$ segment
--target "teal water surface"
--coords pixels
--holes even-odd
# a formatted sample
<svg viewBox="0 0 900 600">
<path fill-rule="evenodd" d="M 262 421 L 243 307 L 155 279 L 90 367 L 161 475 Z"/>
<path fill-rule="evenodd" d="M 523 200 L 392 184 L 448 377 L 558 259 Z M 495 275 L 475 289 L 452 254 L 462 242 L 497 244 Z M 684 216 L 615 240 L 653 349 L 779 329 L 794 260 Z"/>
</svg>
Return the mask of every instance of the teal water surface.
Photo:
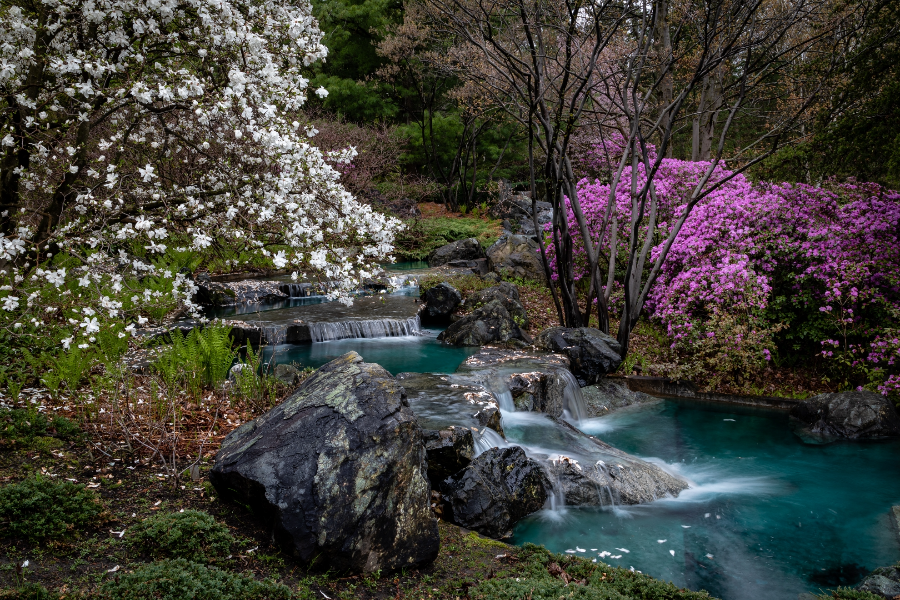
<svg viewBox="0 0 900 600">
<path fill-rule="evenodd" d="M 694 590 L 704 589 L 725 600 L 797 600 L 799 593 L 855 583 L 872 569 L 900 561 L 900 539 L 889 518 L 890 506 L 900 504 L 900 442 L 837 443 L 825 446 L 804 445 L 790 431 L 787 413 L 684 401 L 666 401 L 638 411 L 583 421 L 580 427 L 618 448 L 658 463 L 690 480 L 693 486 L 677 499 L 661 500 L 648 505 L 612 508 L 576 508 L 534 514 L 516 527 L 513 542 L 542 544 L 554 552 L 569 551 L 588 558 L 611 552 L 598 560 L 640 571 Z"/>
<path fill-rule="evenodd" d="M 274 354 L 275 363 L 287 363 L 296 362 L 302 365 L 317 368 L 338 357 L 352 350 L 358 352 L 366 362 L 378 363 L 394 375 L 401 372 L 418 372 L 453 373 L 462 361 L 480 349 L 476 347 L 453 347 L 438 342 L 436 338 L 441 329 L 422 328 L 422 335 L 385 338 L 362 338 L 346 339 L 309 344 L 283 345 L 265 351 L 263 357 L 268 362 Z"/>
</svg>

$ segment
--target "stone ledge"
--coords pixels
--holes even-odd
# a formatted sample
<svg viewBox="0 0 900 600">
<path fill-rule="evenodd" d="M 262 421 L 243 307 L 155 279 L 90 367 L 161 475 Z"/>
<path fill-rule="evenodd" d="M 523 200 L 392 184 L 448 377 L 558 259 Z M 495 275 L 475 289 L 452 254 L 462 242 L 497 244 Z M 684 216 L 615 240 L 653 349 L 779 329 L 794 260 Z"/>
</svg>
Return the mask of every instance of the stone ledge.
<svg viewBox="0 0 900 600">
<path fill-rule="evenodd" d="M 695 387 L 690 382 L 673 380 L 663 377 L 658 377 L 630 375 L 621 377 L 632 391 L 637 391 L 664 398 L 681 398 L 705 401 L 785 410 L 789 410 L 798 404 L 800 400 L 778 397 L 738 395 L 730 394 L 697 392 Z"/>
</svg>

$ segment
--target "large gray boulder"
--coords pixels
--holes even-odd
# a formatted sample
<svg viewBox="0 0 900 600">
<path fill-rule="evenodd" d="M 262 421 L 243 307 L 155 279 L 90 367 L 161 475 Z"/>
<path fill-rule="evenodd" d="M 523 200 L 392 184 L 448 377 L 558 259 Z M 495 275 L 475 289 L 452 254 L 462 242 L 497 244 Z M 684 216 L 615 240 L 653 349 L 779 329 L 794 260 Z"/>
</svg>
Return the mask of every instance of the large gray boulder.
<svg viewBox="0 0 900 600">
<path fill-rule="evenodd" d="M 450 316 L 462 302 L 462 297 L 459 291 L 452 287 L 449 283 L 444 282 L 437 285 L 424 289 L 420 291 L 420 296 L 425 304 L 425 308 L 420 314 L 424 322 L 445 322 L 449 320 Z"/>
<path fill-rule="evenodd" d="M 485 258 L 485 253 L 479 241 L 475 238 L 469 238 L 467 239 L 455 241 L 440 247 L 431 252 L 426 259 L 430 267 L 435 267 L 444 265 L 454 261 L 475 261 L 478 259 Z"/>
<path fill-rule="evenodd" d="M 541 332 L 534 340 L 535 348 L 564 354 L 570 359 L 570 368 L 582 387 L 598 383 L 603 376 L 616 370 L 621 363 L 621 345 L 612 337 L 594 328 L 583 327 L 577 328 L 551 327 Z"/>
<path fill-rule="evenodd" d="M 528 318 L 526 310 L 521 303 L 517 287 L 510 283 L 506 282 L 502 282 L 497 285 L 478 291 L 474 292 L 467 297 L 466 301 L 466 305 L 475 308 L 483 306 L 494 300 L 499 301 L 510 314 L 519 326 L 523 328 L 528 328 Z"/>
<path fill-rule="evenodd" d="M 514 446 L 507 448 L 491 448 L 475 458 L 469 466 L 445 480 L 440 491 L 444 499 L 444 513 L 452 522 L 490 537 L 503 538 L 511 535 L 513 526 L 524 517 L 541 509 L 545 502 L 550 484 L 541 466 L 535 461 L 527 457 L 521 447 Z"/>
<path fill-rule="evenodd" d="M 280 546 L 305 561 L 316 559 L 334 569 L 366 572 L 389 571 L 432 561 L 439 551 L 438 527 L 431 510 L 422 432 L 406 402 L 404 388 L 380 365 L 364 363 L 358 354 L 352 351 L 320 368 L 303 382 L 295 393 L 280 405 L 226 436 L 209 479 L 222 497 L 250 506 L 255 514 L 267 519 Z"/>
<path fill-rule="evenodd" d="M 900 416 L 892 403 L 885 397 L 875 393 L 866 391 L 851 391 L 847 392 L 821 394 L 798 404 L 790 410 L 791 422 L 795 432 L 800 438 L 809 443 L 827 443 L 840 439 L 858 440 L 900 437 Z"/>
<path fill-rule="evenodd" d="M 545 282 L 546 278 L 540 253 L 540 246 L 534 239 L 520 235 L 509 235 L 501 238 L 487 250 L 487 256 L 493 270 L 508 276 L 541 282 Z"/>
<path fill-rule="evenodd" d="M 596 384 L 587 386 L 581 389 L 585 404 L 588 417 L 595 417 L 604 416 L 623 408 L 633 407 L 662 402 L 661 399 L 642 392 L 630 390 L 624 381 L 607 378 L 601 380 Z"/>
<path fill-rule="evenodd" d="M 504 342 L 516 339 L 520 340 L 524 339 L 523 332 L 505 307 L 498 300 L 494 300 L 453 323 L 444 331 L 439 334 L 438 339 L 452 345 L 459 346 L 481 346 L 489 343 Z"/>
<path fill-rule="evenodd" d="M 892 567 L 887 567 L 877 568 L 860 583 L 856 587 L 857 590 L 871 593 L 886 599 L 891 600 L 900 595 L 900 562 Z"/>
</svg>

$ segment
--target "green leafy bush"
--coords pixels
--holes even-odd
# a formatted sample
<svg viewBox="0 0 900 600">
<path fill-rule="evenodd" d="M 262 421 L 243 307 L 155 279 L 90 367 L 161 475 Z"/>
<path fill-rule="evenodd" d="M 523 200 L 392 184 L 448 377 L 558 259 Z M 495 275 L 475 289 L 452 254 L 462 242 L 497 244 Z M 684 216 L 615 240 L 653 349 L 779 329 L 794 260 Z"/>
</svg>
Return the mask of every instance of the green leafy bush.
<svg viewBox="0 0 900 600">
<path fill-rule="evenodd" d="M 78 425 L 59 415 L 49 419 L 43 414 L 33 409 L 0 409 L 0 444 L 34 446 L 42 437 L 51 436 L 66 441 L 77 440 L 82 435 Z"/>
<path fill-rule="evenodd" d="M 410 220 L 406 221 L 407 228 L 398 234 L 395 246 L 395 255 L 402 260 L 423 260 L 435 249 L 454 241 L 475 237 L 485 249 L 494 243 L 500 236 L 502 231 L 498 223 L 473 217 L 433 217 L 431 218 Z"/>
<path fill-rule="evenodd" d="M 57 482 L 38 476 L 16 483 L 0 487 L 0 530 L 3 534 L 30 540 L 38 540 L 63 537 L 96 521 L 104 510 L 95 494 L 81 485 L 68 482 Z"/>
<path fill-rule="evenodd" d="M 144 520 L 132 530 L 131 544 L 145 550 L 153 557 L 183 558 L 199 562 L 204 562 L 225 556 L 229 553 L 234 538 L 225 526 L 216 522 L 212 516 L 202 511 L 189 510 L 184 512 L 156 514 Z"/>
<path fill-rule="evenodd" d="M 248 576 L 232 573 L 183 559 L 161 561 L 138 566 L 134 571 L 121 573 L 117 579 L 108 581 L 100 588 L 97 598 L 112 600 L 182 600 L 188 598 L 195 600 L 289 600 L 293 595 L 288 587 L 272 581 L 258 581 Z"/>
</svg>

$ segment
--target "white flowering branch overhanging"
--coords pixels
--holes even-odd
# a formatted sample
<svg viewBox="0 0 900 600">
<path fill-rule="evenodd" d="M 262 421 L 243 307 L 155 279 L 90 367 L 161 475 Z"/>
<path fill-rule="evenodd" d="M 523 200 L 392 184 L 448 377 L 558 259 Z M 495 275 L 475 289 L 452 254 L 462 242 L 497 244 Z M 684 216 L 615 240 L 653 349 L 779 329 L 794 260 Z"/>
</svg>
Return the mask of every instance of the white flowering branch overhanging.
<svg viewBox="0 0 900 600">
<path fill-rule="evenodd" d="M 341 185 L 332 163 L 352 161 L 356 150 L 325 155 L 309 142 L 312 135 L 300 112 L 309 91 L 304 69 L 327 54 L 308 1 L 254 0 L 15 0 L 0 5 L 0 162 L 0 259 L 5 263 L 0 276 L 9 280 L 0 293 L 0 307 L 11 313 L 22 309 L 31 284 L 82 292 L 86 302 L 118 319 L 159 296 L 161 278 L 169 299 L 192 310 L 193 282 L 172 267 L 173 257 L 192 252 L 225 251 L 268 257 L 273 265 L 341 283 L 331 294 L 347 302 L 350 291 L 390 255 L 400 223 L 356 201 Z M 60 252 L 75 262 L 52 263 Z M 155 290 L 139 289 L 149 277 Z"/>
</svg>

